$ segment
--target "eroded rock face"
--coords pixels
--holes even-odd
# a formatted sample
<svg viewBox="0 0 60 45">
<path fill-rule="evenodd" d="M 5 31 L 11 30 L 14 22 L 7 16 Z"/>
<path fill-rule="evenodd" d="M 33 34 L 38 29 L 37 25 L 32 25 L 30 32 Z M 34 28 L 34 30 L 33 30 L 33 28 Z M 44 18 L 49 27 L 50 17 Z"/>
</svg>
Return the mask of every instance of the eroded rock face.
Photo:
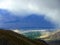
<svg viewBox="0 0 60 45">
<path fill-rule="evenodd" d="M 0 45 L 48 45 L 46 43 L 41 40 L 42 41 L 37 41 L 29 39 L 20 34 L 18 34 L 12 31 L 8 30 L 0 30 Z"/>
</svg>

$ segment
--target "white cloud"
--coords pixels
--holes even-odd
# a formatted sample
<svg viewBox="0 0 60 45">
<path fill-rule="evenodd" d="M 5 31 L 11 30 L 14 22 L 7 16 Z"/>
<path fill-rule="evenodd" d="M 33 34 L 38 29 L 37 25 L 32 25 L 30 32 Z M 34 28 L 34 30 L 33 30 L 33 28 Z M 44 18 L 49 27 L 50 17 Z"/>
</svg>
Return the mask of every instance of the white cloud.
<svg viewBox="0 0 60 45">
<path fill-rule="evenodd" d="M 42 14 L 44 15 L 46 20 L 51 20 L 51 21 L 56 23 L 59 24 L 60 24 L 60 19 L 59 21 L 60 17 L 60 12 L 59 14 L 60 8 L 59 9 L 60 5 L 59 6 L 60 1 L 59 0 L 4 0 L 0 2 L 0 8 L 6 9 L 12 11 L 16 14 L 16 13 L 19 14 L 21 14 L 17 16 L 22 16 L 20 15 L 25 16 L 27 16 L 25 14 L 29 14 L 33 13 Z M 23 13 L 24 12 L 24 15 Z"/>
</svg>

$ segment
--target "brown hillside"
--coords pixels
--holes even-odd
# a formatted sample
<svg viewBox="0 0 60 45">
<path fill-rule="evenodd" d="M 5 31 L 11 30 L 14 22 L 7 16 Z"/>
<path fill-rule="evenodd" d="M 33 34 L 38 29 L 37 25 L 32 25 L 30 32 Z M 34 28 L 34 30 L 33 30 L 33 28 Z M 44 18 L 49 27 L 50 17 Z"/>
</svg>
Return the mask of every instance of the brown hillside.
<svg viewBox="0 0 60 45">
<path fill-rule="evenodd" d="M 12 31 L 8 30 L 0 30 L 0 45 L 48 45 L 46 43 L 41 40 L 42 41 L 37 41 L 29 39 L 20 34 L 18 34 Z"/>
</svg>

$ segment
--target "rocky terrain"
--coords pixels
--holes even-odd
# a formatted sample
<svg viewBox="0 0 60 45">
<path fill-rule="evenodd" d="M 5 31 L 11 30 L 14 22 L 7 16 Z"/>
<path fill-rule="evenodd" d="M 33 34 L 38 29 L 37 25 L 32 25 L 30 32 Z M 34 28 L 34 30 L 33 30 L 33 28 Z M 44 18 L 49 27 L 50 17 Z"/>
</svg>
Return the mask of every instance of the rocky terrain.
<svg viewBox="0 0 60 45">
<path fill-rule="evenodd" d="M 0 45 L 47 45 L 47 43 L 45 41 L 41 40 L 39 41 L 30 39 L 22 35 L 17 33 L 10 30 L 1 30 L 0 28 Z"/>
</svg>

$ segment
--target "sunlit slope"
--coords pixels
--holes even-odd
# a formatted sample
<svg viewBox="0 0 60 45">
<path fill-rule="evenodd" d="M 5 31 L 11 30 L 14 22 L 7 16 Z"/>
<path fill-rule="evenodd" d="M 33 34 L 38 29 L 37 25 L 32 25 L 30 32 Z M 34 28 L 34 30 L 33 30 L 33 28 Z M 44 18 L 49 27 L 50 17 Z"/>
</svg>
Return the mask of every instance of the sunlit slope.
<svg viewBox="0 0 60 45">
<path fill-rule="evenodd" d="M 56 40 L 60 40 L 60 30 L 55 30 L 57 31 L 54 31 L 50 37 L 50 39 Z"/>
<path fill-rule="evenodd" d="M 59 40 L 60 38 L 60 31 L 58 30 L 56 30 L 51 32 L 46 30 L 27 30 L 29 31 L 25 31 L 21 32 L 22 34 L 29 38 L 34 39 L 40 39 L 40 38 L 44 40 Z"/>
<path fill-rule="evenodd" d="M 49 36 L 48 34 L 46 35 L 43 36 L 47 36 L 42 39 L 49 40 L 60 40 L 60 30 L 56 30 L 52 32 L 51 32 Z"/>
<path fill-rule="evenodd" d="M 46 30 L 27 30 L 23 31 L 15 30 L 13 31 L 16 32 L 20 34 L 22 34 L 31 39 L 37 39 L 41 38 L 41 39 L 45 38 L 49 36 L 51 32 L 50 32 Z"/>
</svg>

